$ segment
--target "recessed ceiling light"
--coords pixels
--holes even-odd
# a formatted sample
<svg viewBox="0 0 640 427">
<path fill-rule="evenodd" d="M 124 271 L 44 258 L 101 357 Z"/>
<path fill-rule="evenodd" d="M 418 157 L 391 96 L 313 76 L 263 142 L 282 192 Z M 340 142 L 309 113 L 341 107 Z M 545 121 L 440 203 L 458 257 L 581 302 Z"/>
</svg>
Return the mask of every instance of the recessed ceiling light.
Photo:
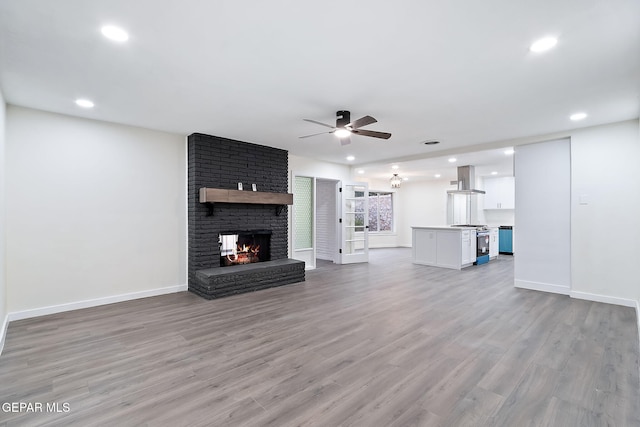
<svg viewBox="0 0 640 427">
<path fill-rule="evenodd" d="M 127 32 L 121 28 L 115 26 L 109 25 L 101 27 L 101 31 L 104 36 L 113 41 L 120 42 L 124 42 L 128 40 L 129 36 Z"/>
<path fill-rule="evenodd" d="M 362 169 L 360 169 L 356 172 L 359 174 L 363 174 L 366 172 Z"/>
<path fill-rule="evenodd" d="M 392 166 L 391 168 L 395 170 L 399 169 L 399 166 L 397 165 L 392 165 Z"/>
<path fill-rule="evenodd" d="M 451 163 L 453 163 L 457 161 L 457 159 L 452 157 L 453 158 L 449 158 L 448 161 Z"/>
<path fill-rule="evenodd" d="M 346 157 L 346 160 L 349 161 L 354 161 L 355 159 L 356 158 L 352 155 L 350 155 Z"/>
<path fill-rule="evenodd" d="M 436 178 L 440 178 L 441 176 L 441 174 L 435 174 L 434 177 Z"/>
<path fill-rule="evenodd" d="M 76 99 L 75 101 L 76 105 L 77 105 L 84 108 L 92 108 L 94 107 L 94 103 L 91 101 L 87 99 Z"/>
<path fill-rule="evenodd" d="M 499 173 L 497 171 L 493 171 L 492 170 L 491 175 L 496 175 Z"/>
<path fill-rule="evenodd" d="M 403 181 L 407 181 L 410 179 L 407 177 L 403 177 Z"/>
<path fill-rule="evenodd" d="M 504 151 L 505 156 L 506 155 L 511 155 L 515 153 L 514 149 L 508 149 Z"/>
<path fill-rule="evenodd" d="M 351 132 L 349 130 L 341 128 L 334 131 L 335 135 L 339 138 L 345 138 L 349 136 L 350 136 Z"/>
<path fill-rule="evenodd" d="M 546 51 L 554 47 L 557 43 L 557 39 L 554 37 L 545 37 L 534 42 L 530 47 L 530 51 L 538 53 Z"/>
<path fill-rule="evenodd" d="M 587 114 L 583 112 L 579 112 L 579 113 L 572 114 L 570 117 L 570 120 L 575 121 L 577 121 L 585 119 L 587 116 Z"/>
</svg>

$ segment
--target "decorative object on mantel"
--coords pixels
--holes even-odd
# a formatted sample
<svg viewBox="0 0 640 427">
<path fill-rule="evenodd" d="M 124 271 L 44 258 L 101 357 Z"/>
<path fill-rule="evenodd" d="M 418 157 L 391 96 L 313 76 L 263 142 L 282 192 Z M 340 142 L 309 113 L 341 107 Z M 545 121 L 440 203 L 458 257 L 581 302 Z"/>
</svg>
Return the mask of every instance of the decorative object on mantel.
<svg viewBox="0 0 640 427">
<path fill-rule="evenodd" d="M 238 190 L 234 190 L 211 188 L 202 187 L 199 191 L 199 199 L 200 203 L 206 203 L 209 207 L 209 211 L 208 216 L 213 215 L 213 203 L 242 203 L 251 204 L 276 205 L 276 215 L 280 215 L 285 206 L 293 204 L 293 194 L 289 193 L 256 192 L 246 192 Z"/>
<path fill-rule="evenodd" d="M 238 190 L 241 191 L 243 190 L 243 186 L 242 182 L 238 182 L 237 187 Z"/>
<path fill-rule="evenodd" d="M 253 183 L 252 186 L 252 191 L 257 191 L 257 187 L 255 183 Z"/>
<path fill-rule="evenodd" d="M 402 182 L 402 178 L 396 173 L 394 173 L 390 180 L 391 188 L 400 188 Z"/>
</svg>

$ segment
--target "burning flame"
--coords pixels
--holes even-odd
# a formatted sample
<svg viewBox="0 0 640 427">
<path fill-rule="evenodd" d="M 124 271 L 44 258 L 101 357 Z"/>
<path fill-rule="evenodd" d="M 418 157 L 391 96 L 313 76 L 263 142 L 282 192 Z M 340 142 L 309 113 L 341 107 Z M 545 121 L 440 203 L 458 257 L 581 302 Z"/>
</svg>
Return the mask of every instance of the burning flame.
<svg viewBox="0 0 640 427">
<path fill-rule="evenodd" d="M 237 248 L 237 252 L 240 253 L 250 253 L 255 254 L 259 253 L 260 245 L 249 245 L 243 244 L 242 246 L 238 245 Z"/>
<path fill-rule="evenodd" d="M 239 258 L 244 257 L 246 258 L 247 255 L 256 256 L 259 254 L 260 249 L 260 245 L 248 245 L 244 244 L 242 246 L 238 244 L 234 253 L 226 255 L 227 260 L 231 262 L 231 263 L 235 263 Z M 255 262 L 254 260 L 250 262 Z"/>
</svg>

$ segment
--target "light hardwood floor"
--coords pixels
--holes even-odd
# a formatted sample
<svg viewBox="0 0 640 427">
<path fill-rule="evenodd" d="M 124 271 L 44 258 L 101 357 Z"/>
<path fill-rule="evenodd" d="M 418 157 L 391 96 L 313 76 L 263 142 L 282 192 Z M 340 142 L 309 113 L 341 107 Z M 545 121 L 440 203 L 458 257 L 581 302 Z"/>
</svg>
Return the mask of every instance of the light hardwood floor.
<svg viewBox="0 0 640 427">
<path fill-rule="evenodd" d="M 70 405 L 68 413 L 0 413 L 0 426 L 26 425 L 103 426 L 208 426 L 517 426 L 640 426 L 638 338 L 635 309 L 513 288 L 513 260 L 507 255 L 486 265 L 456 271 L 410 264 L 410 249 L 372 250 L 370 264 L 340 266 L 324 263 L 316 270 L 307 272 L 307 282 L 217 300 L 207 301 L 187 292 L 11 322 L 0 362 L 0 402 L 63 403 Z"/>
</svg>

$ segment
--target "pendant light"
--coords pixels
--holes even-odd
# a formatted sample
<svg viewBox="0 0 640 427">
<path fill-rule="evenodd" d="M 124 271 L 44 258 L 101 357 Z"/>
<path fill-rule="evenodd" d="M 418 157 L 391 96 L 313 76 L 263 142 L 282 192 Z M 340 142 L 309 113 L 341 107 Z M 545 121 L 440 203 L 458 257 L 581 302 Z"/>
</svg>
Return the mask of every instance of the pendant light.
<svg viewBox="0 0 640 427">
<path fill-rule="evenodd" d="M 395 173 L 394 173 L 390 180 L 391 188 L 400 188 L 402 182 L 402 178 L 397 175 L 399 174 Z"/>
</svg>

